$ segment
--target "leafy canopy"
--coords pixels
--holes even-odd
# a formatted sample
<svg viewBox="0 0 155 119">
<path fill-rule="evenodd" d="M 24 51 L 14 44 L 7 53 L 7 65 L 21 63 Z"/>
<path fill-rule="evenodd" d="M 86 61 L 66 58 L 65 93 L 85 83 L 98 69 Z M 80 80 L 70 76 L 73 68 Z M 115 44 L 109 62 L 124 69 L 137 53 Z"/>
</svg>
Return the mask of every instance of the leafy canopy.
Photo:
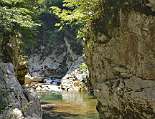
<svg viewBox="0 0 155 119">
<path fill-rule="evenodd" d="M 102 0 L 64 0 L 63 4 L 63 8 L 60 8 L 56 6 L 52 6 L 51 8 L 53 13 L 57 15 L 60 19 L 60 22 L 55 25 L 61 28 L 59 29 L 62 29 L 66 27 L 68 25 L 74 26 L 74 27 L 78 28 L 78 36 L 80 37 L 84 37 L 84 33 L 85 33 L 88 28 L 89 30 L 90 24 L 93 20 L 98 19 L 103 11 L 102 8 L 102 3 L 101 5 Z"/>
<path fill-rule="evenodd" d="M 34 15 L 35 16 L 33 12 L 37 9 L 36 2 L 35 2 L 31 0 L 0 0 L 0 29 L 4 31 L 5 30 L 10 30 L 15 29 L 13 28 L 20 26 L 18 27 L 22 27 L 29 28 L 37 25 L 39 25 L 35 23 L 32 16 Z"/>
</svg>

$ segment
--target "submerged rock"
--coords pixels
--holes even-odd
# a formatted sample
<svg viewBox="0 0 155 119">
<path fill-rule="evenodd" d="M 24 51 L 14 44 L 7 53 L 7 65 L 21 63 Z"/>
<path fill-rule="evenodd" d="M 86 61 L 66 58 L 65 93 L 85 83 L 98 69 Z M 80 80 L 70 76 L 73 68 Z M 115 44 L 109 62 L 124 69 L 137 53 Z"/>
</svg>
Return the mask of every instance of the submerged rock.
<svg viewBox="0 0 155 119">
<path fill-rule="evenodd" d="M 38 98 L 34 91 L 34 90 L 23 89 L 17 80 L 15 76 L 14 69 L 13 65 L 10 63 L 1 63 L 0 66 L 0 102 L 0 106 L 2 106 L 0 109 L 0 115 L 1 119 L 42 119 L 42 115 L 41 106 Z"/>
</svg>

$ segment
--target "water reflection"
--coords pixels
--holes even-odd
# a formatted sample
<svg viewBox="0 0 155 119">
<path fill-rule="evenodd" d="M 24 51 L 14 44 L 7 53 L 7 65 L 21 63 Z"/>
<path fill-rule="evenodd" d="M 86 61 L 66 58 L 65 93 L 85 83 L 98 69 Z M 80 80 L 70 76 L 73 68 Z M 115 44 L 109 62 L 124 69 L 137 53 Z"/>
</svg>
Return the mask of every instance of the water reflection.
<svg viewBox="0 0 155 119">
<path fill-rule="evenodd" d="M 45 112 L 43 119 L 98 119 L 98 115 L 96 111 L 96 99 L 95 99 L 91 96 L 87 95 L 89 94 L 84 94 L 72 92 L 63 92 L 61 93 L 44 93 L 40 95 L 41 97 L 42 107 Z"/>
<path fill-rule="evenodd" d="M 79 93 L 75 92 L 63 92 L 62 95 L 63 100 L 69 103 L 77 104 L 84 105 L 85 105 L 86 102 L 84 100 L 84 94 Z"/>
</svg>

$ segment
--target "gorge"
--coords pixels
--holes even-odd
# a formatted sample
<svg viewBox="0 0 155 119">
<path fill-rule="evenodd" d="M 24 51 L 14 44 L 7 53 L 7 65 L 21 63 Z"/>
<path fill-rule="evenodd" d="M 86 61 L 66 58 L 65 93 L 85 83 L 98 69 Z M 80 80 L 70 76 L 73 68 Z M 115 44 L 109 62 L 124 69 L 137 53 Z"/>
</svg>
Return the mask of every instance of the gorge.
<svg viewBox="0 0 155 119">
<path fill-rule="evenodd" d="M 0 26 L 1 30 L 0 39 L 1 48 L 0 55 L 0 119 L 68 119 L 126 119 L 155 119 L 155 61 L 155 4 L 154 0 L 88 0 L 87 1 L 81 0 L 77 1 L 71 0 L 44 0 L 37 3 L 32 3 L 36 12 L 26 6 L 27 1 L 21 2 L 7 2 L 3 0 L 0 3 L 0 12 L 2 24 Z M 32 21 L 36 22 L 41 21 L 36 26 L 30 27 L 24 22 L 25 18 L 23 14 L 26 14 L 29 25 L 31 22 L 28 18 L 32 17 Z M 9 14 L 7 10 L 12 10 L 12 15 L 8 19 L 6 14 Z M 20 20 L 13 16 L 14 11 L 20 16 Z M 23 7 L 32 12 L 19 11 Z M 18 8 L 17 12 L 13 8 Z"/>
</svg>

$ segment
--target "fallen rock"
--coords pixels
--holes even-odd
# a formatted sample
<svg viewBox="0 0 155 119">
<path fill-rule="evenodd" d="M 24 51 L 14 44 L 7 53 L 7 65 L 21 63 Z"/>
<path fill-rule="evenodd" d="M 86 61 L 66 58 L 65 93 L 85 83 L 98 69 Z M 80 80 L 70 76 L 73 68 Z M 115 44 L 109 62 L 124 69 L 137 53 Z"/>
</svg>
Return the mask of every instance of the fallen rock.
<svg viewBox="0 0 155 119">
<path fill-rule="evenodd" d="M 39 77 L 32 77 L 29 73 L 25 75 L 25 86 L 26 84 L 30 85 L 35 82 L 36 83 L 44 82 L 43 81 L 43 79 Z"/>
</svg>

